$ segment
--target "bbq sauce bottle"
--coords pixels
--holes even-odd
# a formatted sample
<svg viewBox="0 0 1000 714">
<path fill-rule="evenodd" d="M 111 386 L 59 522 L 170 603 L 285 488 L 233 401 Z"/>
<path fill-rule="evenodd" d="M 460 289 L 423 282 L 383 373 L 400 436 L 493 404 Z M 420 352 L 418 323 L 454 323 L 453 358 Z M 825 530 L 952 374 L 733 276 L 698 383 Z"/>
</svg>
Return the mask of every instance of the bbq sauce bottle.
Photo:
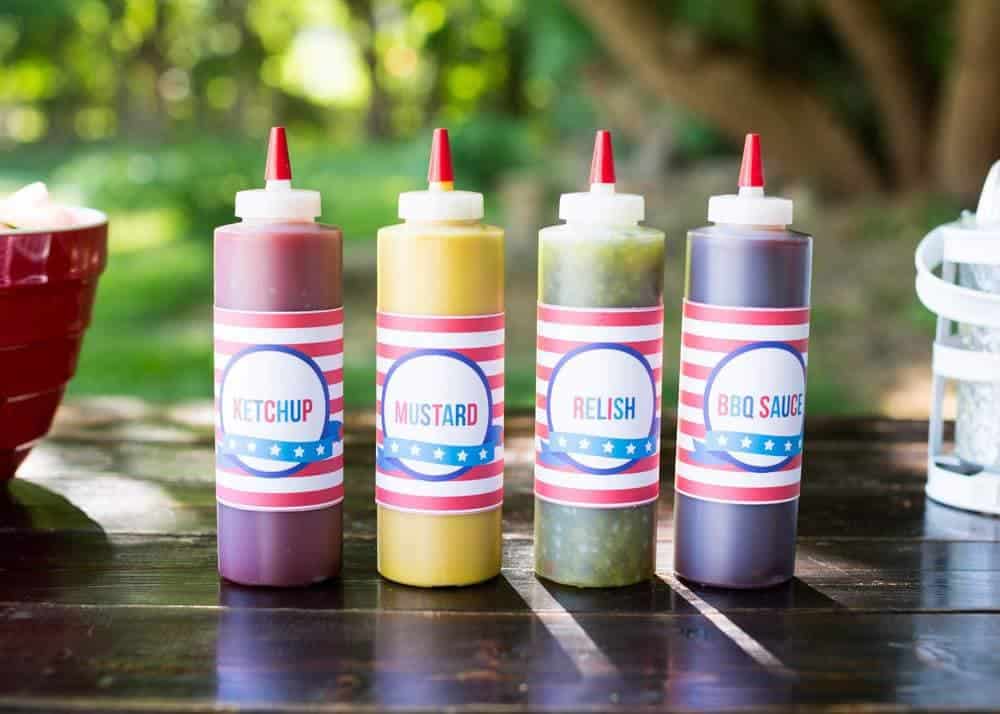
<svg viewBox="0 0 1000 714">
<path fill-rule="evenodd" d="M 792 221 L 792 201 L 765 196 L 759 136 L 750 133 L 746 138 L 738 194 L 712 197 L 707 215 L 713 225 L 689 231 L 682 335 L 675 491 L 675 572 L 695 583 L 737 588 L 765 587 L 786 581 L 793 576 L 798 502 L 802 461 L 812 237 L 786 228 Z"/>
</svg>

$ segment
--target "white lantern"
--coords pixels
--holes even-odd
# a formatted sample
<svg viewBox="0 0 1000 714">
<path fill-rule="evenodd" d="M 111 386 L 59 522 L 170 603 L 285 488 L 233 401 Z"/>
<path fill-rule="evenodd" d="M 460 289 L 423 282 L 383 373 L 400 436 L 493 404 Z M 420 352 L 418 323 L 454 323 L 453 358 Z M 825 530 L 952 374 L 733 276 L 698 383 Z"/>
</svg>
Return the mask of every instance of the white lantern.
<svg viewBox="0 0 1000 714">
<path fill-rule="evenodd" d="M 966 212 L 957 221 L 937 227 L 922 240 L 916 251 L 916 289 L 921 302 L 938 316 L 932 363 L 933 379 L 930 421 L 927 495 L 938 502 L 969 510 L 1000 515 L 1000 160 L 990 170 L 975 214 Z M 954 453 L 944 454 L 942 408 L 946 379 L 957 384 L 957 406 Z"/>
</svg>

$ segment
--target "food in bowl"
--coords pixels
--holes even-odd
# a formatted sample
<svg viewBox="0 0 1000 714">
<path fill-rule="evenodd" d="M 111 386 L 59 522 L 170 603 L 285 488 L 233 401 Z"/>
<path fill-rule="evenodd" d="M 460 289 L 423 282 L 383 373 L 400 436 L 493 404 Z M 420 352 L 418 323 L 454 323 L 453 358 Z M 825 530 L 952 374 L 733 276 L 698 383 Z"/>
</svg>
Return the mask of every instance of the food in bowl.
<svg viewBox="0 0 1000 714">
<path fill-rule="evenodd" d="M 74 226 L 86 220 L 71 208 L 56 202 L 51 198 L 45 184 L 41 182 L 35 182 L 26 186 L 0 201 L 0 227 L 23 229 L 56 229 Z"/>
<path fill-rule="evenodd" d="M 75 371 L 84 332 L 89 324 L 98 279 L 107 262 L 107 216 L 93 209 L 67 206 L 52 201 L 44 184 L 32 184 L 0 201 L 0 392 L 0 481 L 10 479 L 35 443 L 47 432 L 65 389 Z"/>
</svg>

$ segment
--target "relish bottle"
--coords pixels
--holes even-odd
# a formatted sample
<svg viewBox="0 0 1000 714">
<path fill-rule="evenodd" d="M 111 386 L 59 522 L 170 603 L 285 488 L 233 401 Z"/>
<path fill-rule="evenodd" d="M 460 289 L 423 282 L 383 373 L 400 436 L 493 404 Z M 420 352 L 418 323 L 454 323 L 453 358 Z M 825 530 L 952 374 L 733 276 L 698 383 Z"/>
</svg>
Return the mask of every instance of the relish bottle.
<svg viewBox="0 0 1000 714">
<path fill-rule="evenodd" d="M 537 361 L 535 497 L 535 570 L 540 576 L 564 584 L 585 587 L 623 586 L 651 578 L 655 567 L 659 456 L 663 316 L 664 232 L 640 225 L 645 216 L 642 196 L 616 192 L 611 136 L 606 130 L 597 132 L 589 191 L 562 195 L 559 214 L 566 223 L 542 229 L 539 234 L 539 287 Z"/>
</svg>

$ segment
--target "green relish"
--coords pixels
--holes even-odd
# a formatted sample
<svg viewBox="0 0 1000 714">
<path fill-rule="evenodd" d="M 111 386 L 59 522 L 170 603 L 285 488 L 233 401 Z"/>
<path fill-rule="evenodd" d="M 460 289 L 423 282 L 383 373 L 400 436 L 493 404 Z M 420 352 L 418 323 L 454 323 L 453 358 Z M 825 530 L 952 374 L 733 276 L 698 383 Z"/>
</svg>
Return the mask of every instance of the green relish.
<svg viewBox="0 0 1000 714">
<path fill-rule="evenodd" d="M 539 295 L 542 303 L 553 306 L 583 308 L 634 308 L 658 306 L 662 302 L 664 262 L 664 234 L 657 230 L 637 225 L 614 226 L 565 224 L 541 229 L 539 236 Z M 535 568 L 540 576 L 562 584 L 583 587 L 605 587 L 629 585 L 649 579 L 654 574 L 656 538 L 656 502 L 620 507 L 590 507 L 565 505 L 535 497 Z"/>
</svg>

